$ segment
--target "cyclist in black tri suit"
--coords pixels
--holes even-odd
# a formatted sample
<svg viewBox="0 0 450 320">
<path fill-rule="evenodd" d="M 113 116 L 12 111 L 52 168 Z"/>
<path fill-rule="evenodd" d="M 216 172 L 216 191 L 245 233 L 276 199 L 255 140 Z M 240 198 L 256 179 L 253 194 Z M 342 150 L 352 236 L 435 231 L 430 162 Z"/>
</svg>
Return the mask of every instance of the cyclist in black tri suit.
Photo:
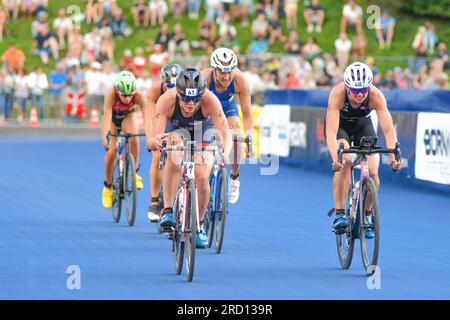
<svg viewBox="0 0 450 320">
<path fill-rule="evenodd" d="M 387 148 L 394 148 L 397 141 L 397 137 L 390 112 L 387 107 L 386 99 L 381 91 L 372 85 L 373 75 L 369 67 L 363 63 L 355 62 L 347 67 L 344 73 L 344 82 L 340 83 L 333 88 L 329 96 L 325 127 L 325 132 L 328 149 L 332 159 L 332 167 L 335 172 L 333 180 L 333 188 L 335 208 L 335 219 L 332 226 L 334 230 L 345 229 L 348 225 L 344 209 L 345 201 L 350 185 L 350 171 L 352 162 L 351 155 L 345 153 L 343 163 L 339 165 L 337 151 L 340 143 L 344 143 L 345 149 L 349 149 L 351 140 L 354 146 L 358 146 L 362 136 L 376 136 L 370 116 L 372 110 L 376 111 L 379 123 L 386 140 Z M 369 173 L 378 189 L 380 183 L 378 175 L 379 155 L 368 156 Z M 402 163 L 395 160 L 395 155 L 391 154 L 390 157 L 392 169 L 398 170 L 402 167 Z M 366 238 L 374 237 L 370 231 L 366 234 Z"/>
<path fill-rule="evenodd" d="M 190 140 L 195 140 L 200 146 L 211 141 L 215 128 L 224 148 L 224 154 L 228 155 L 231 150 L 231 133 L 219 100 L 216 96 L 207 89 L 205 80 L 201 72 L 195 69 L 187 69 L 179 74 L 176 81 L 176 88 L 170 89 L 158 99 L 153 123 L 154 125 L 152 137 L 147 146 L 154 150 L 162 150 L 162 140 L 170 136 L 170 144 L 180 144 L 179 134 Z M 196 241 L 197 247 L 204 248 L 207 244 L 207 238 L 203 222 L 210 194 L 209 178 L 214 160 L 211 152 L 199 152 L 194 155 L 195 165 L 195 177 L 198 193 L 199 215 L 201 223 L 201 228 Z M 160 225 L 164 228 L 171 227 L 174 223 L 172 204 L 177 190 L 180 173 L 181 154 L 177 152 L 167 154 L 167 161 L 163 172 L 164 202 L 165 206 Z"/>
</svg>

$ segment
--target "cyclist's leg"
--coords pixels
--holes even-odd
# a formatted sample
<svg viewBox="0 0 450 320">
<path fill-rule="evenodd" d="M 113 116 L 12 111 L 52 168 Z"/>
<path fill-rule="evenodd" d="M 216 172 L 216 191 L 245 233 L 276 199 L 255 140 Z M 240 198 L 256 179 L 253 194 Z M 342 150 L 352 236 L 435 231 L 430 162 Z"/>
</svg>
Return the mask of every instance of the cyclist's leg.
<svg viewBox="0 0 450 320">
<path fill-rule="evenodd" d="M 139 132 L 139 124 L 138 124 L 136 112 L 130 112 L 126 118 L 122 121 L 122 128 L 124 132 L 131 134 L 138 134 Z M 135 168 L 137 169 L 138 168 L 139 160 L 139 151 L 140 146 L 138 137 L 134 137 L 129 139 L 130 147 L 130 151 L 133 156 L 135 164 Z"/>
<path fill-rule="evenodd" d="M 160 188 L 162 181 L 162 170 L 159 170 L 158 166 L 159 164 L 160 156 L 160 152 L 158 151 L 153 151 L 152 154 L 152 161 L 150 170 L 151 190 L 151 196 L 152 198 L 156 198 L 159 196 Z M 157 205 L 159 203 L 153 203 L 153 200 L 152 203 L 153 204 Z"/>
<path fill-rule="evenodd" d="M 209 179 L 212 168 L 214 161 L 213 155 L 209 152 L 202 152 L 200 153 L 196 153 L 194 157 L 196 166 L 195 169 L 195 178 L 197 186 L 198 195 L 199 213 L 200 221 L 203 221 L 209 200 L 210 194 L 210 190 Z"/>
<path fill-rule="evenodd" d="M 115 160 L 117 152 L 116 139 L 115 137 L 110 137 L 109 149 L 106 153 L 104 160 L 105 168 L 105 181 L 108 185 L 112 184 L 112 180 L 115 162 Z M 111 134 L 115 134 L 114 135 L 118 133 L 117 126 L 114 121 L 111 123 L 110 130 Z"/>
<path fill-rule="evenodd" d="M 231 170 L 231 174 L 234 176 L 239 176 L 240 170 L 240 162 L 242 158 L 243 152 L 243 144 L 239 142 L 233 144 L 232 152 L 230 156 Z M 232 135 L 242 136 L 242 131 L 239 117 L 234 115 L 227 118 L 228 124 Z"/>
<path fill-rule="evenodd" d="M 172 207 L 178 187 L 178 184 L 180 176 L 180 166 L 183 154 L 180 152 L 168 152 L 165 164 L 163 171 L 163 180 L 162 178 L 164 193 L 163 192 L 164 204 L 167 209 L 168 208 Z M 182 145 L 181 140 L 174 135 L 172 135 L 169 141 L 168 145 Z"/>
</svg>

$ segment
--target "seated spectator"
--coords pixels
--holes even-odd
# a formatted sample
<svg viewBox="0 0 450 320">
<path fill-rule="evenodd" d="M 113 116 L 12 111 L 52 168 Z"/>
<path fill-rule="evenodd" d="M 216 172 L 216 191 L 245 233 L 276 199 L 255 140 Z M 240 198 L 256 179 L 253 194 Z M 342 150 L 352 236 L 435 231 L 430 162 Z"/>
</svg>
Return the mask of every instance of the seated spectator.
<svg viewBox="0 0 450 320">
<path fill-rule="evenodd" d="M 21 0 L 3 0 L 3 5 L 4 9 L 6 12 L 8 21 L 11 21 L 11 17 L 13 22 L 14 23 L 16 24 L 19 21 L 17 21 L 19 13 L 20 5 Z"/>
<path fill-rule="evenodd" d="M 322 26 L 325 18 L 325 11 L 324 7 L 320 5 L 320 0 L 311 0 L 310 4 L 306 7 L 304 11 L 304 15 L 305 21 L 307 25 L 307 32 L 310 33 L 314 31 L 314 25 L 316 26 L 316 30 L 319 34 L 322 30 Z"/>
<path fill-rule="evenodd" d="M 81 58 L 81 62 L 85 64 L 90 64 L 93 62 L 100 51 L 101 42 L 101 38 L 99 29 L 95 26 L 91 31 L 84 35 L 84 39 L 83 43 L 84 43 L 83 50 Z"/>
<path fill-rule="evenodd" d="M 283 36 L 281 23 L 280 23 L 278 14 L 277 12 L 273 12 L 270 19 L 269 20 L 268 24 L 269 40 L 269 45 L 273 45 L 278 42 L 284 43 L 286 41 L 286 37 Z"/>
<path fill-rule="evenodd" d="M 263 36 L 258 36 L 260 37 L 253 38 L 250 44 L 248 51 L 248 53 L 253 54 L 261 54 L 267 52 L 269 48 L 268 39 Z"/>
<path fill-rule="evenodd" d="M 325 65 L 324 70 L 326 74 L 330 77 L 334 79 L 340 72 L 341 74 L 341 72 L 338 67 L 335 60 L 331 54 L 327 53 L 325 53 L 324 56 L 324 63 Z"/>
<path fill-rule="evenodd" d="M 412 44 L 412 48 L 414 49 L 416 58 L 417 57 L 419 57 L 416 61 L 415 69 L 418 70 L 422 65 L 426 64 L 426 60 L 425 58 L 427 53 L 426 44 L 425 39 L 426 41 L 426 28 L 423 26 L 418 26 L 418 31 L 415 36 Z"/>
<path fill-rule="evenodd" d="M 426 30 L 424 43 L 426 51 L 430 55 L 434 55 L 434 51 L 436 46 L 439 42 L 439 39 L 434 29 L 434 25 L 431 21 L 427 21 L 426 20 L 425 25 Z"/>
<path fill-rule="evenodd" d="M 4 33 L 4 26 L 7 21 L 7 15 L 6 10 L 2 8 L 1 3 L 0 5 L 0 42 L 2 42 Z"/>
<path fill-rule="evenodd" d="M 153 53 L 150 55 L 149 59 L 149 63 L 152 77 L 156 78 L 160 75 L 160 71 L 163 66 L 168 63 L 169 59 L 168 58 L 168 53 L 163 50 L 163 46 L 159 44 L 155 44 L 153 49 Z"/>
<path fill-rule="evenodd" d="M 238 55 L 240 51 L 240 47 L 239 42 L 236 36 L 232 36 L 234 35 L 229 31 L 227 32 L 226 32 L 224 36 L 218 39 L 216 43 L 216 47 L 224 47 L 228 48 L 232 50 Z M 212 52 L 213 51 L 209 52 L 212 53 Z"/>
<path fill-rule="evenodd" d="M 358 60 L 359 57 L 363 57 L 367 56 L 367 42 L 366 37 L 364 32 L 359 32 L 361 33 L 357 33 L 352 42 L 353 44 L 353 54 L 352 54 L 355 60 Z"/>
<path fill-rule="evenodd" d="M 164 23 L 161 27 L 161 29 L 156 38 L 155 43 L 156 44 L 161 44 L 163 47 L 165 52 L 166 51 L 167 51 L 169 46 L 169 42 L 172 38 L 174 35 L 174 34 L 169 32 L 169 25 L 166 23 Z M 153 44 L 150 45 L 153 46 Z"/>
<path fill-rule="evenodd" d="M 80 61 L 83 48 L 84 39 L 82 33 L 81 35 L 81 31 L 80 27 L 75 27 L 69 32 L 68 39 L 68 45 L 67 56 L 71 58 L 78 59 L 76 60 Z"/>
<path fill-rule="evenodd" d="M 350 53 L 350 51 L 352 47 L 352 43 L 348 38 L 346 33 L 341 33 L 339 38 L 335 41 L 336 57 L 337 55 L 338 64 L 340 69 L 343 70 L 347 67 L 349 59 Z"/>
<path fill-rule="evenodd" d="M 100 14 L 99 1 L 97 0 L 86 0 L 85 18 L 85 22 L 88 24 L 96 23 L 100 20 L 99 18 Z"/>
<path fill-rule="evenodd" d="M 149 4 L 151 15 L 151 26 L 156 28 L 156 24 L 160 26 L 164 24 L 164 20 L 168 12 L 168 8 L 167 4 L 165 0 L 151 0 Z"/>
<path fill-rule="evenodd" d="M 3 63 L 7 63 L 16 72 L 22 69 L 23 69 L 26 58 L 24 53 L 22 49 L 18 48 L 14 42 L 9 45 L 7 50 L 3 53 L 1 58 Z"/>
<path fill-rule="evenodd" d="M 144 53 L 144 49 L 140 47 L 137 47 L 135 50 L 135 55 L 133 59 L 133 72 L 136 77 L 138 77 L 147 66 L 146 57 L 145 59 Z"/>
<path fill-rule="evenodd" d="M 257 17 L 252 23 L 251 30 L 253 39 L 254 38 L 266 37 L 268 30 L 269 25 L 264 14 L 260 13 Z"/>
<path fill-rule="evenodd" d="M 395 67 L 393 71 L 393 74 L 394 80 L 396 84 L 396 88 L 401 89 L 407 89 L 408 87 L 408 74 L 402 71 L 401 67 Z"/>
<path fill-rule="evenodd" d="M 436 54 L 436 58 L 438 58 L 442 60 L 444 65 L 443 68 L 444 70 L 448 70 L 450 67 L 450 58 L 449 60 L 450 55 L 450 51 L 446 49 L 448 48 L 447 47 L 445 43 L 441 42 L 438 46 L 438 50 Z"/>
<path fill-rule="evenodd" d="M 34 3 L 33 5 L 34 0 L 22 0 L 21 3 L 21 7 L 22 15 L 26 18 L 32 18 L 34 14 Z"/>
<path fill-rule="evenodd" d="M 321 53 L 322 50 L 318 45 L 315 37 L 310 37 L 312 36 L 308 37 L 306 44 L 303 46 L 302 53 L 306 55 L 307 59 L 311 59 L 317 55 Z"/>
<path fill-rule="evenodd" d="M 133 62 L 134 58 L 132 57 L 132 53 L 130 49 L 126 49 L 121 59 L 119 64 L 122 70 L 126 70 L 132 72 L 133 72 Z"/>
<path fill-rule="evenodd" d="M 379 43 L 379 48 L 382 49 L 386 48 L 389 49 L 391 45 L 392 39 L 394 35 L 395 22 L 395 18 L 390 15 L 390 9 L 384 9 L 382 15 L 378 20 L 375 27 L 376 31 L 377 38 Z"/>
<path fill-rule="evenodd" d="M 33 72 L 30 73 L 28 77 L 28 85 L 30 90 L 31 96 L 31 106 L 37 109 L 39 115 L 39 119 L 45 119 L 44 110 L 44 92 L 48 87 L 48 80 L 46 75 L 40 66 L 36 66 Z"/>
<path fill-rule="evenodd" d="M 188 13 L 189 19 L 194 20 L 198 20 L 199 16 L 199 13 L 201 4 L 201 0 L 187 0 L 188 6 Z"/>
<path fill-rule="evenodd" d="M 72 22 L 70 18 L 66 17 L 65 13 L 65 9 L 61 8 L 58 12 L 58 16 L 53 22 L 53 28 L 55 31 L 58 37 L 59 43 L 59 48 L 61 49 L 65 48 L 65 37 L 68 36 L 69 31 L 72 27 Z"/>
<path fill-rule="evenodd" d="M 14 78 L 14 92 L 18 107 L 18 117 L 17 119 L 19 123 L 22 123 L 25 117 L 27 111 L 26 107 L 27 105 L 27 101 L 29 97 L 28 77 L 24 68 L 20 68 Z"/>
<path fill-rule="evenodd" d="M 301 40 L 299 39 L 297 31 L 294 30 L 289 33 L 289 37 L 284 47 L 285 51 L 290 54 L 299 54 L 302 52 L 303 48 L 303 44 Z"/>
<path fill-rule="evenodd" d="M 341 33 L 346 33 L 347 26 L 354 27 L 356 28 L 356 33 L 361 32 L 363 31 L 362 26 L 363 11 L 361 7 L 357 4 L 355 0 L 348 0 L 348 4 L 344 5 L 342 16 L 341 25 Z"/>
<path fill-rule="evenodd" d="M 184 56 L 191 56 L 190 45 L 186 35 L 185 34 L 182 30 L 182 26 L 179 22 L 174 25 L 174 34 L 168 44 L 169 58 L 171 61 L 174 58 L 176 53 L 179 52 Z"/>
<path fill-rule="evenodd" d="M 186 1 L 184 0 L 169 0 L 170 4 L 170 7 L 173 17 L 176 19 L 180 18 L 184 12 L 186 7 Z"/>
<path fill-rule="evenodd" d="M 49 94 L 49 101 L 48 101 L 50 109 L 50 117 L 57 118 L 64 118 L 64 107 L 63 109 L 64 102 L 63 95 L 67 80 L 66 73 L 65 75 L 64 65 L 61 63 L 57 63 L 55 70 L 51 71 L 48 78 L 49 86 L 48 90 Z"/>
<path fill-rule="evenodd" d="M 127 26 L 125 17 L 121 8 L 118 8 L 112 12 L 112 18 L 110 22 L 110 27 L 112 31 L 114 37 L 116 37 L 120 39 L 126 35 Z"/>
<path fill-rule="evenodd" d="M 225 37 L 226 32 L 230 32 L 233 37 L 236 37 L 237 35 L 237 31 L 233 24 L 231 23 L 231 19 L 228 13 L 226 12 L 224 12 L 222 16 L 218 18 L 219 30 L 219 36 L 221 37 Z"/>
<path fill-rule="evenodd" d="M 43 27 L 48 27 L 48 14 L 44 11 L 42 11 L 38 13 L 37 18 L 33 23 L 32 22 L 31 29 L 32 36 L 34 39 Z"/>
<path fill-rule="evenodd" d="M 153 81 L 152 80 L 150 76 L 150 73 L 146 70 L 144 70 L 141 75 L 141 76 L 136 79 L 136 89 L 137 91 L 141 91 L 145 97 L 147 97 L 148 91 L 151 89 Z"/>
<path fill-rule="evenodd" d="M 99 0 L 99 19 L 100 19 L 104 17 L 110 18 L 114 9 L 117 8 L 117 4 L 116 0 Z"/>
<path fill-rule="evenodd" d="M 48 0 L 33 0 L 34 8 L 34 13 L 36 17 L 41 11 L 47 13 L 48 11 Z"/>
<path fill-rule="evenodd" d="M 249 19 L 250 21 L 249 14 L 250 10 L 251 10 L 253 5 L 253 1 L 251 0 L 237 0 L 237 1 L 239 4 L 239 15 L 241 22 L 242 27 L 247 27 L 249 24 Z"/>
<path fill-rule="evenodd" d="M 99 22 L 97 27 L 98 27 L 100 37 L 102 38 L 106 35 L 111 33 L 112 35 L 112 28 L 111 30 L 109 19 L 105 17 L 103 17 Z"/>
<path fill-rule="evenodd" d="M 206 17 L 200 22 L 199 27 L 200 43 L 200 47 L 204 50 L 210 51 L 216 39 L 216 29 L 215 24 Z"/>
<path fill-rule="evenodd" d="M 297 18 L 298 4 L 299 0 L 285 0 L 285 5 L 284 10 L 286 18 L 286 23 L 288 30 L 295 30 L 297 27 Z"/>
<path fill-rule="evenodd" d="M 206 15 L 211 22 L 214 22 L 217 18 L 221 16 L 223 12 L 223 6 L 220 0 L 206 0 Z"/>
<path fill-rule="evenodd" d="M 102 62 L 107 61 L 105 60 L 113 61 L 114 59 L 115 40 L 113 36 L 111 31 L 109 32 L 105 32 L 102 38 L 100 45 L 99 55 L 101 56 L 96 59 L 96 60 Z"/>
<path fill-rule="evenodd" d="M 104 74 L 102 70 L 102 64 L 96 61 L 95 61 L 89 65 L 89 69 L 85 72 L 84 76 L 86 85 L 86 95 L 87 93 L 86 106 L 87 110 L 91 110 L 95 107 L 99 110 L 103 108 L 106 83 L 106 79 Z"/>
<path fill-rule="evenodd" d="M 37 46 L 42 63 L 46 66 L 49 62 L 49 56 L 52 55 L 55 61 L 59 61 L 59 52 L 57 35 L 53 32 L 50 32 L 48 27 L 43 27 L 37 36 L 36 35 Z"/>
<path fill-rule="evenodd" d="M 145 2 L 145 0 L 138 0 L 133 3 L 133 6 L 131 10 L 133 17 L 135 27 L 140 27 L 140 26 L 142 22 L 144 27 L 148 27 L 150 15 L 150 10 L 148 6 Z"/>
</svg>

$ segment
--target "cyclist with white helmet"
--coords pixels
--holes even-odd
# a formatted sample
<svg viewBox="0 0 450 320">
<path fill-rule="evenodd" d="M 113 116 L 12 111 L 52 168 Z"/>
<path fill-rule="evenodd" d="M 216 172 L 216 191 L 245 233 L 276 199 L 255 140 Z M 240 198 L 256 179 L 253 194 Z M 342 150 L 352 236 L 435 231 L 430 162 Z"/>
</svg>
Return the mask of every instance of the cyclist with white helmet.
<svg viewBox="0 0 450 320">
<path fill-rule="evenodd" d="M 197 144 L 204 146 L 210 142 L 213 137 L 217 132 L 226 153 L 231 150 L 231 134 L 218 98 L 208 90 L 202 73 L 195 69 L 189 68 L 180 72 L 176 80 L 176 88 L 170 89 L 159 98 L 156 105 L 153 127 L 153 134 L 146 147 L 152 150 L 162 150 L 162 140 L 169 138 L 169 144 L 180 144 L 180 135 L 187 135 L 188 140 L 195 140 Z M 209 151 L 194 153 L 195 166 L 195 177 L 198 193 L 198 205 L 201 228 L 196 239 L 197 248 L 205 248 L 207 244 L 206 230 L 203 222 L 210 195 L 209 177 L 211 172 L 214 160 L 213 156 Z M 164 211 L 159 225 L 165 230 L 175 224 L 172 206 L 178 186 L 180 174 L 180 163 L 181 155 L 177 152 L 168 153 L 163 173 L 164 199 Z"/>
<path fill-rule="evenodd" d="M 108 146 L 107 135 L 109 131 L 112 134 L 117 134 L 120 127 L 125 133 L 138 134 L 139 128 L 136 112 L 138 104 L 144 114 L 146 107 L 146 100 L 144 94 L 136 89 L 136 79 L 132 73 L 127 71 L 123 71 L 119 73 L 115 85 L 106 92 L 103 111 L 102 130 L 103 146 L 106 150 Z M 115 137 L 111 137 L 108 149 L 105 158 L 105 177 L 104 186 L 102 194 L 102 203 L 105 208 L 111 208 L 113 201 L 112 181 L 114 168 L 114 162 L 117 151 Z M 139 141 L 137 137 L 129 139 L 131 152 L 135 161 L 135 167 L 138 168 L 139 158 Z M 136 172 L 136 186 L 138 190 L 143 188 L 142 179 Z"/>
<path fill-rule="evenodd" d="M 229 127 L 233 135 L 242 136 L 242 132 L 237 104 L 234 95 L 239 95 L 239 102 L 243 116 L 245 131 L 247 136 L 253 136 L 253 118 L 251 110 L 251 99 L 248 82 L 243 73 L 237 68 L 238 60 L 236 54 L 230 49 L 224 47 L 215 49 L 210 58 L 210 62 L 211 68 L 204 69 L 203 72 L 209 90 L 215 94 L 219 99 L 228 122 Z M 231 161 L 231 170 L 229 186 L 229 202 L 233 204 L 237 202 L 239 195 L 240 182 L 238 179 L 240 172 L 240 162 L 242 151 L 241 145 L 237 144 L 233 146 L 233 153 L 230 158 L 238 161 Z M 246 148 L 246 156 L 250 156 L 248 148 Z"/>
<path fill-rule="evenodd" d="M 331 91 L 329 96 L 325 124 L 325 132 L 328 149 L 332 159 L 332 167 L 335 172 L 333 180 L 333 187 L 335 210 L 335 218 L 333 224 L 333 230 L 343 230 L 349 225 L 345 215 L 344 206 L 350 183 L 351 154 L 344 154 L 342 165 L 338 163 L 337 151 L 340 143 L 344 143 L 345 149 L 349 149 L 351 140 L 354 146 L 358 146 L 362 136 L 376 136 L 370 116 L 371 111 L 375 110 L 377 114 L 379 123 L 385 137 L 387 148 L 394 148 L 397 141 L 397 137 L 392 118 L 387 106 L 386 100 L 382 92 L 372 84 L 373 76 L 371 69 L 363 63 L 355 62 L 347 67 L 344 73 L 344 81 L 336 85 Z M 380 184 L 378 175 L 379 159 L 378 155 L 368 156 L 369 173 L 378 188 Z M 390 158 L 392 168 L 397 170 L 403 165 L 395 160 L 395 156 L 391 153 Z M 365 238 L 373 238 L 373 231 L 368 230 Z"/>
<path fill-rule="evenodd" d="M 160 79 L 154 81 L 147 95 L 147 108 L 145 116 L 146 119 L 153 119 L 155 112 L 155 107 L 158 100 L 168 89 L 175 87 L 176 78 L 183 69 L 180 65 L 171 63 L 165 65 L 160 72 Z M 152 162 L 150 171 L 151 191 L 151 203 L 148 209 L 148 219 L 152 222 L 158 222 L 160 218 L 159 215 L 161 209 L 161 205 L 159 202 L 159 194 L 162 181 L 162 172 L 158 168 L 160 153 L 156 150 L 152 156 Z M 145 127 L 145 131 L 147 140 L 149 142 L 152 135 L 152 124 L 149 120 Z"/>
</svg>

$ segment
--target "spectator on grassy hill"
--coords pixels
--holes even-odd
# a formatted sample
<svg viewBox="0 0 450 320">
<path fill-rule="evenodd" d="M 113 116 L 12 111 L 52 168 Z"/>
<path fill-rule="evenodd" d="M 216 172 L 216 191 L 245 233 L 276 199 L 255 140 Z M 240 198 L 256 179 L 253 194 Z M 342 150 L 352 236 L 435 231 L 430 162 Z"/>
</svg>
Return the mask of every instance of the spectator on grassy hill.
<svg viewBox="0 0 450 320">
<path fill-rule="evenodd" d="M 253 1 L 251 0 L 237 0 L 238 4 L 238 16 L 240 20 L 243 27 L 247 27 L 249 24 L 250 19 L 249 16 L 250 11 L 253 10 Z"/>
<path fill-rule="evenodd" d="M 166 64 L 167 64 L 169 60 L 168 53 L 163 50 L 163 46 L 159 44 L 155 44 L 153 48 L 153 53 L 151 54 L 149 58 L 150 72 L 152 77 L 157 78 L 159 77 L 161 68 Z"/>
<path fill-rule="evenodd" d="M 65 46 L 65 39 L 68 35 L 68 34 L 72 27 L 72 22 L 70 18 L 66 16 L 64 7 L 58 10 L 58 16 L 53 22 L 53 28 L 58 36 L 59 44 L 59 48 L 64 50 Z"/>
<path fill-rule="evenodd" d="M 140 76 L 141 72 L 147 67 L 147 61 L 144 55 L 144 49 L 141 47 L 137 47 L 135 50 L 135 54 L 133 60 L 133 72 L 136 77 Z"/>
<path fill-rule="evenodd" d="M 97 23 L 100 19 L 99 20 L 100 12 L 100 8 L 99 1 L 97 0 L 86 0 L 85 17 L 85 23 L 88 24 Z"/>
<path fill-rule="evenodd" d="M 34 13 L 36 17 L 40 12 L 48 12 L 48 0 L 33 0 L 34 9 Z"/>
<path fill-rule="evenodd" d="M 104 17 L 110 18 L 112 13 L 115 8 L 117 8 L 117 4 L 116 0 L 99 0 L 99 19 L 100 19 Z"/>
<path fill-rule="evenodd" d="M 252 23 L 251 30 L 252 33 L 252 37 L 255 38 L 266 37 L 268 30 L 269 25 L 264 14 L 260 13 Z"/>
<path fill-rule="evenodd" d="M 269 45 L 272 46 L 277 43 L 282 43 L 286 42 L 286 38 L 283 34 L 281 23 L 280 23 L 278 14 L 277 12 L 273 12 L 268 22 L 269 41 Z"/>
<path fill-rule="evenodd" d="M 26 58 L 24 53 L 22 49 L 18 48 L 14 42 L 9 45 L 7 50 L 3 53 L 1 58 L 3 63 L 6 63 L 11 66 L 13 70 L 17 71 L 22 69 L 24 66 Z"/>
<path fill-rule="evenodd" d="M 347 67 L 352 46 L 352 41 L 349 40 L 346 33 L 341 33 L 339 38 L 335 41 L 336 57 L 337 55 L 338 64 L 340 69 L 343 70 Z"/>
<path fill-rule="evenodd" d="M 289 34 L 287 41 L 284 46 L 285 51 L 290 54 L 299 54 L 302 52 L 303 46 L 303 42 L 299 39 L 298 35 L 298 31 L 292 30 Z"/>
<path fill-rule="evenodd" d="M 120 39 L 128 35 L 127 32 L 127 25 L 125 17 L 121 8 L 118 8 L 112 12 L 112 18 L 110 22 L 110 27 L 115 38 Z"/>
<path fill-rule="evenodd" d="M 31 18 L 33 17 L 34 11 L 33 0 L 22 0 L 21 3 L 21 9 L 22 15 L 26 18 Z"/>
<path fill-rule="evenodd" d="M 59 52 L 57 35 L 49 30 L 48 26 L 43 26 L 45 27 L 41 28 L 39 34 L 35 38 L 39 52 L 40 57 L 43 64 L 46 65 L 49 63 L 49 58 L 51 55 L 56 62 L 60 61 L 59 60 Z"/>
<path fill-rule="evenodd" d="M 102 62 L 107 61 L 105 60 L 113 61 L 114 59 L 115 40 L 112 33 L 111 29 L 108 28 L 104 33 L 101 39 L 100 45 L 100 49 L 98 55 L 96 56 L 96 60 Z"/>
<path fill-rule="evenodd" d="M 186 8 L 186 0 L 169 0 L 170 5 L 170 9 L 172 13 L 172 16 L 176 19 L 180 19 L 183 14 Z"/>
<path fill-rule="evenodd" d="M 71 58 L 78 59 L 76 60 L 80 61 L 83 49 L 84 41 L 83 34 L 82 36 L 80 27 L 75 26 L 69 33 L 68 38 L 68 45 L 67 56 Z"/>
<path fill-rule="evenodd" d="M 133 72 L 133 61 L 134 59 L 132 55 L 132 51 L 130 49 L 126 49 L 121 59 L 119 64 L 122 70 Z"/>
<path fill-rule="evenodd" d="M 376 22 L 375 28 L 378 41 L 379 45 L 379 49 L 390 48 L 394 34 L 395 26 L 395 18 L 390 15 L 390 10 L 386 8 L 383 12 L 380 18 Z"/>
<path fill-rule="evenodd" d="M 7 16 L 6 11 L 2 6 L 0 3 L 0 42 L 2 42 L 4 33 L 4 26 L 7 21 Z"/>
<path fill-rule="evenodd" d="M 426 29 L 424 43 L 426 51 L 429 55 L 434 55 L 435 48 L 438 43 L 439 43 L 439 39 L 436 33 L 435 32 L 434 24 L 430 21 L 429 20 L 425 22 L 425 27 Z"/>
<path fill-rule="evenodd" d="M 155 28 L 158 24 L 160 26 L 164 24 L 164 20 L 166 16 L 168 13 L 168 6 L 165 0 L 151 0 L 149 4 L 151 15 L 151 26 Z"/>
<path fill-rule="evenodd" d="M 447 48 L 447 46 L 445 43 L 441 42 L 438 46 L 438 50 L 435 57 L 442 60 L 444 64 L 443 68 L 446 70 L 450 69 L 450 61 L 449 56 L 450 58 L 450 52 Z"/>
<path fill-rule="evenodd" d="M 188 13 L 189 19 L 194 20 L 198 20 L 199 16 L 199 13 L 201 4 L 201 0 L 187 0 L 188 6 Z"/>
<path fill-rule="evenodd" d="M 8 21 L 11 22 L 11 21 L 16 24 L 18 22 L 18 18 L 20 7 L 20 0 L 4 0 L 2 1 L 4 9 L 6 12 Z"/>
<path fill-rule="evenodd" d="M 190 45 L 186 35 L 183 31 L 181 23 L 176 23 L 174 26 L 174 33 L 173 37 L 169 40 L 168 48 L 169 56 L 169 60 L 173 60 L 177 52 L 185 56 L 191 56 Z"/>
<path fill-rule="evenodd" d="M 206 0 L 206 15 L 210 21 L 215 22 L 217 18 L 221 16 L 223 12 L 223 6 L 220 0 Z"/>
<path fill-rule="evenodd" d="M 208 52 L 212 50 L 214 43 L 216 39 L 216 28 L 214 23 L 206 17 L 200 22 L 199 26 L 200 46 L 203 50 L 209 51 Z"/>
<path fill-rule="evenodd" d="M 418 31 L 415 36 L 412 45 L 413 50 L 414 48 L 416 58 L 416 62 L 415 69 L 419 70 L 422 65 L 426 64 L 426 60 L 425 58 L 427 53 L 426 44 L 426 28 L 423 26 L 418 26 Z"/>
<path fill-rule="evenodd" d="M 359 58 L 367 56 L 367 41 L 366 36 L 364 32 L 361 32 L 356 34 L 352 42 L 353 53 L 352 54 L 354 60 L 358 60 Z"/>
<path fill-rule="evenodd" d="M 323 23 L 325 18 L 325 11 L 324 7 L 320 5 L 320 0 L 311 0 L 310 4 L 306 6 L 305 10 L 304 11 L 304 15 L 305 21 L 307 25 L 307 32 L 310 33 L 314 31 L 314 24 L 316 28 L 316 30 L 319 34 L 322 30 Z"/>
<path fill-rule="evenodd" d="M 142 22 L 144 27 L 148 27 L 149 23 L 150 15 L 150 10 L 148 6 L 145 1 L 146 0 L 136 0 L 138 1 L 134 1 L 131 11 L 133 17 L 134 25 L 136 28 L 140 27 Z"/>
<path fill-rule="evenodd" d="M 99 29 L 95 26 L 91 31 L 84 35 L 83 40 L 83 50 L 81 58 L 81 62 L 84 64 L 89 64 L 93 62 L 100 51 L 101 42 L 102 38 L 101 38 Z"/>
<path fill-rule="evenodd" d="M 309 36 L 305 45 L 303 46 L 302 53 L 306 55 L 307 59 L 311 59 L 313 58 L 322 52 L 322 50 L 318 45 L 315 37 L 311 36 Z"/>
<path fill-rule="evenodd" d="M 357 33 L 359 32 L 363 32 L 362 24 L 363 12 L 362 8 L 359 6 L 355 0 L 348 0 L 348 3 L 344 5 L 342 14 L 341 27 L 341 33 L 346 33 L 347 27 L 349 26 L 355 28 Z"/>
</svg>

